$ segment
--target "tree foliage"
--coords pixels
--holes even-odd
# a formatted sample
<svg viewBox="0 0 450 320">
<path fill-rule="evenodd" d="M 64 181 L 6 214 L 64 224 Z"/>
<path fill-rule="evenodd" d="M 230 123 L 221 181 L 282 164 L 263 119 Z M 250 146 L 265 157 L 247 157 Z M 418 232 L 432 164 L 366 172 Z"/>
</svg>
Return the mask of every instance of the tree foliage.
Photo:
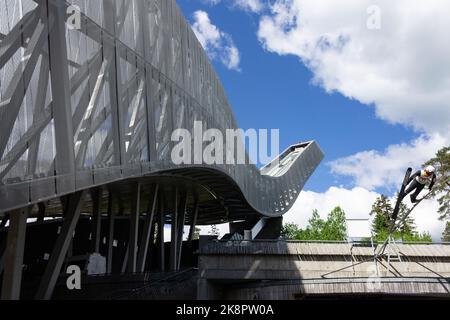
<svg viewBox="0 0 450 320">
<path fill-rule="evenodd" d="M 384 195 L 379 196 L 372 205 L 372 209 L 370 215 L 374 217 L 372 224 L 372 232 L 376 241 L 385 241 L 389 235 L 392 223 L 391 220 L 391 216 L 393 209 L 389 199 Z M 409 209 L 405 204 L 401 203 L 398 216 L 398 221 L 404 221 L 400 229 L 393 233 L 393 239 L 401 239 L 406 242 L 433 242 L 429 233 L 420 233 L 416 231 L 414 220 L 411 216 L 405 217 L 409 213 Z"/>
<path fill-rule="evenodd" d="M 438 213 L 440 214 L 440 220 L 450 219 L 450 147 L 444 147 L 438 151 L 434 157 L 424 164 L 424 166 L 433 165 L 436 169 L 436 182 L 434 187 L 432 191 L 429 196 L 431 198 L 437 198 L 439 205 Z"/>
<path fill-rule="evenodd" d="M 313 210 L 312 216 L 308 222 L 308 226 L 304 229 L 299 228 L 298 225 L 291 223 L 283 225 L 282 236 L 287 239 L 292 240 L 329 240 L 342 241 L 346 239 L 346 233 L 345 212 L 339 207 L 335 207 L 328 215 L 326 220 L 320 218 L 320 216 L 317 210 Z"/>
<path fill-rule="evenodd" d="M 442 241 L 445 242 L 450 242 L 450 223 L 448 220 L 446 223 L 446 226 L 442 235 Z"/>
</svg>

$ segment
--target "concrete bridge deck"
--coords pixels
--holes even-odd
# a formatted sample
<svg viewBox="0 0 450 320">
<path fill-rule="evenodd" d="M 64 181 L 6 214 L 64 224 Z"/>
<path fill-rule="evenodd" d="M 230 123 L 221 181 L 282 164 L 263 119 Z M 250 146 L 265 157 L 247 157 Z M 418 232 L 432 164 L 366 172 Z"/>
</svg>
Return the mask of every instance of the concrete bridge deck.
<svg viewBox="0 0 450 320">
<path fill-rule="evenodd" d="M 450 244 L 408 244 L 388 245 L 386 251 L 391 261 L 385 259 L 375 262 L 372 248 L 361 246 L 353 247 L 348 243 L 333 243 L 269 241 L 239 241 L 215 242 L 200 248 L 199 255 L 198 299 L 295 299 L 315 296 L 330 297 L 336 295 L 356 297 L 373 295 L 410 297 L 419 296 L 446 297 L 450 299 Z M 353 262 L 367 261 L 358 265 L 330 274 L 329 273 L 352 265 Z M 401 261 L 395 260 L 399 255 Z"/>
</svg>

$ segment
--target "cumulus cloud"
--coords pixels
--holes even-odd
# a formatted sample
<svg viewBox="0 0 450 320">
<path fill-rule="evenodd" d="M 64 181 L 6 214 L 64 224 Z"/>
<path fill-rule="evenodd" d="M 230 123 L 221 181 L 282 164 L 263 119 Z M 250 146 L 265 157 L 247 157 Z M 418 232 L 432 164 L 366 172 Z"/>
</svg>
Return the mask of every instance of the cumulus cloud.
<svg viewBox="0 0 450 320">
<path fill-rule="evenodd" d="M 261 11 L 264 7 L 264 6 L 260 0 L 234 0 L 234 6 L 235 6 L 246 11 L 249 11 L 257 13 Z"/>
<path fill-rule="evenodd" d="M 259 39 L 266 50 L 283 55 L 297 55 L 314 74 L 314 83 L 321 85 L 327 92 L 338 92 L 347 97 L 375 107 L 377 116 L 391 123 L 397 123 L 409 126 L 422 132 L 447 134 L 450 130 L 450 41 L 446 41 L 450 27 L 450 3 L 446 1 L 432 0 L 425 2 L 418 0 L 379 1 L 365 0 L 277 0 L 271 5 L 270 13 L 261 16 L 258 34 Z M 366 10 L 375 3 L 380 10 L 380 29 L 369 29 L 366 22 L 373 17 L 372 12 Z"/>
<path fill-rule="evenodd" d="M 378 193 L 359 187 L 351 189 L 332 187 L 323 193 L 318 193 L 310 191 L 306 191 L 302 192 L 292 208 L 284 217 L 284 223 L 290 222 L 295 223 L 303 228 L 307 226 L 313 210 L 317 209 L 322 218 L 326 218 L 329 212 L 338 205 L 345 211 L 347 219 L 369 219 L 369 224 L 374 217 L 370 217 L 371 206 L 379 195 Z M 430 233 L 434 241 L 439 242 L 444 228 L 444 222 L 438 220 L 437 209 L 438 206 L 436 201 L 429 200 L 425 200 L 410 214 L 415 220 L 417 231 Z M 395 199 L 391 197 L 391 203 L 395 204 Z M 412 207 L 408 200 L 407 205 Z"/>
<path fill-rule="evenodd" d="M 228 2 L 231 6 L 245 11 L 257 13 L 261 12 L 265 6 L 261 0 L 228 0 L 223 2 Z M 223 1 L 219 0 L 202 0 L 202 2 L 211 5 L 216 5 Z"/>
<path fill-rule="evenodd" d="M 325 193 L 318 193 L 311 191 L 303 191 L 299 196 L 297 200 L 289 212 L 284 216 L 284 222 L 292 222 L 297 224 L 302 227 L 306 226 L 311 216 L 314 209 L 317 209 L 322 218 L 326 218 L 329 212 L 337 206 L 340 206 L 346 213 L 346 218 L 357 219 L 368 218 L 373 203 L 378 196 L 378 193 L 359 187 L 349 189 L 334 187 L 330 187 Z"/>
<path fill-rule="evenodd" d="M 403 179 L 406 168 L 411 167 L 415 170 L 420 169 L 420 166 L 435 155 L 436 151 L 450 143 L 449 139 L 437 134 L 430 137 L 422 136 L 409 143 L 398 144 L 389 146 L 382 152 L 374 150 L 360 152 L 350 156 L 338 159 L 329 163 L 332 173 L 351 177 L 354 184 L 371 190 L 382 187 L 395 191 L 400 183 Z"/>
<path fill-rule="evenodd" d="M 211 59 L 217 59 L 223 63 L 228 69 L 233 70 L 240 71 L 239 62 L 240 64 L 240 54 L 230 35 L 222 31 L 211 23 L 210 19 L 207 13 L 201 10 L 194 12 L 194 21 L 192 28 L 199 41 Z"/>
<path fill-rule="evenodd" d="M 378 1 L 366 0 L 275 0 L 270 7 L 270 12 L 261 16 L 258 33 L 258 38 L 265 49 L 280 55 L 295 55 L 313 72 L 313 83 L 322 87 L 328 92 L 337 92 L 349 98 L 374 107 L 378 117 L 386 121 L 410 127 L 423 135 L 408 143 L 390 145 L 382 152 L 374 150 L 363 151 L 329 163 L 332 173 L 351 177 L 354 185 L 372 191 L 384 186 L 394 195 L 407 167 L 418 169 L 421 164 L 433 156 L 439 148 L 450 144 L 450 41 L 444 41 L 450 28 L 450 2 L 436 0 L 424 2 L 418 0 Z M 441 225 L 436 216 L 436 202 L 422 203 L 415 213 L 418 219 L 418 225 L 430 230 L 435 238 Z M 322 207 L 336 190 L 331 189 L 323 195 L 307 193 L 301 196 Z M 368 206 L 372 201 L 361 196 L 360 189 L 352 189 L 348 211 L 358 199 L 366 199 Z M 339 190 L 345 194 L 350 190 Z"/>
</svg>

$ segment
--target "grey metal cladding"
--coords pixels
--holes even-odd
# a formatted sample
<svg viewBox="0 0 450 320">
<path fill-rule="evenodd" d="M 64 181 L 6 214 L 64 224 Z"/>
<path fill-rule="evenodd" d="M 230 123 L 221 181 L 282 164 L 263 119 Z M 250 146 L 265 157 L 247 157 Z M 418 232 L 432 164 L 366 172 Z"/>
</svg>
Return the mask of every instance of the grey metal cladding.
<svg viewBox="0 0 450 320">
<path fill-rule="evenodd" d="M 202 121 L 206 128 L 236 128 L 237 124 L 220 81 L 205 53 L 174 0 L 98 0 L 94 1 L 74 0 L 2 0 L 0 7 L 0 213 L 94 186 L 179 168 L 171 162 L 171 132 L 177 128 L 193 129 L 194 121 Z M 276 177 L 264 174 L 253 165 L 194 165 L 190 167 L 211 169 L 225 174 L 233 179 L 250 205 L 259 213 L 269 216 L 280 216 L 291 207 L 307 180 L 324 157 L 316 142 L 303 143 L 303 151 L 285 174 Z M 74 27 L 70 19 L 79 8 L 80 28 Z"/>
</svg>

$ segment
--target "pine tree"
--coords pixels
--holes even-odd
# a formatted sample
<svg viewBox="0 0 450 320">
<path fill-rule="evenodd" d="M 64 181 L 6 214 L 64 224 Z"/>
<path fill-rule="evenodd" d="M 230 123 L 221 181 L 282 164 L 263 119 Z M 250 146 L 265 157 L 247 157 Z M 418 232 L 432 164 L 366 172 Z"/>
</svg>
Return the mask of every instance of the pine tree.
<svg viewBox="0 0 450 320">
<path fill-rule="evenodd" d="M 440 214 L 440 219 L 443 220 L 450 218 L 450 147 L 444 147 L 437 152 L 434 158 L 430 159 L 425 165 L 433 165 L 436 169 L 436 182 L 434 187 L 432 191 L 429 196 L 431 198 L 437 198 L 439 205 L 438 213 Z"/>
<path fill-rule="evenodd" d="M 390 217 L 393 209 L 389 199 L 384 195 L 377 198 L 372 207 L 371 215 L 375 215 L 372 225 L 372 229 L 376 241 L 385 241 L 389 235 L 391 228 Z M 399 210 L 398 218 L 397 222 L 402 221 L 400 229 L 395 231 L 392 235 L 394 239 L 401 239 L 408 242 L 431 242 L 432 240 L 430 234 L 425 232 L 426 233 L 419 234 L 416 230 L 414 219 L 410 216 L 406 217 L 410 210 L 405 204 L 401 204 Z"/>
<path fill-rule="evenodd" d="M 447 221 L 446 224 L 446 226 L 443 232 L 442 237 L 442 241 L 445 242 L 450 242 L 450 221 Z"/>
<path fill-rule="evenodd" d="M 389 199 L 385 195 L 381 195 L 381 196 L 377 198 L 372 206 L 372 211 L 371 209 L 370 215 L 375 215 L 372 225 L 372 229 L 375 235 L 376 236 L 381 234 L 385 232 L 389 227 L 390 216 L 393 210 L 392 206 Z"/>
</svg>

